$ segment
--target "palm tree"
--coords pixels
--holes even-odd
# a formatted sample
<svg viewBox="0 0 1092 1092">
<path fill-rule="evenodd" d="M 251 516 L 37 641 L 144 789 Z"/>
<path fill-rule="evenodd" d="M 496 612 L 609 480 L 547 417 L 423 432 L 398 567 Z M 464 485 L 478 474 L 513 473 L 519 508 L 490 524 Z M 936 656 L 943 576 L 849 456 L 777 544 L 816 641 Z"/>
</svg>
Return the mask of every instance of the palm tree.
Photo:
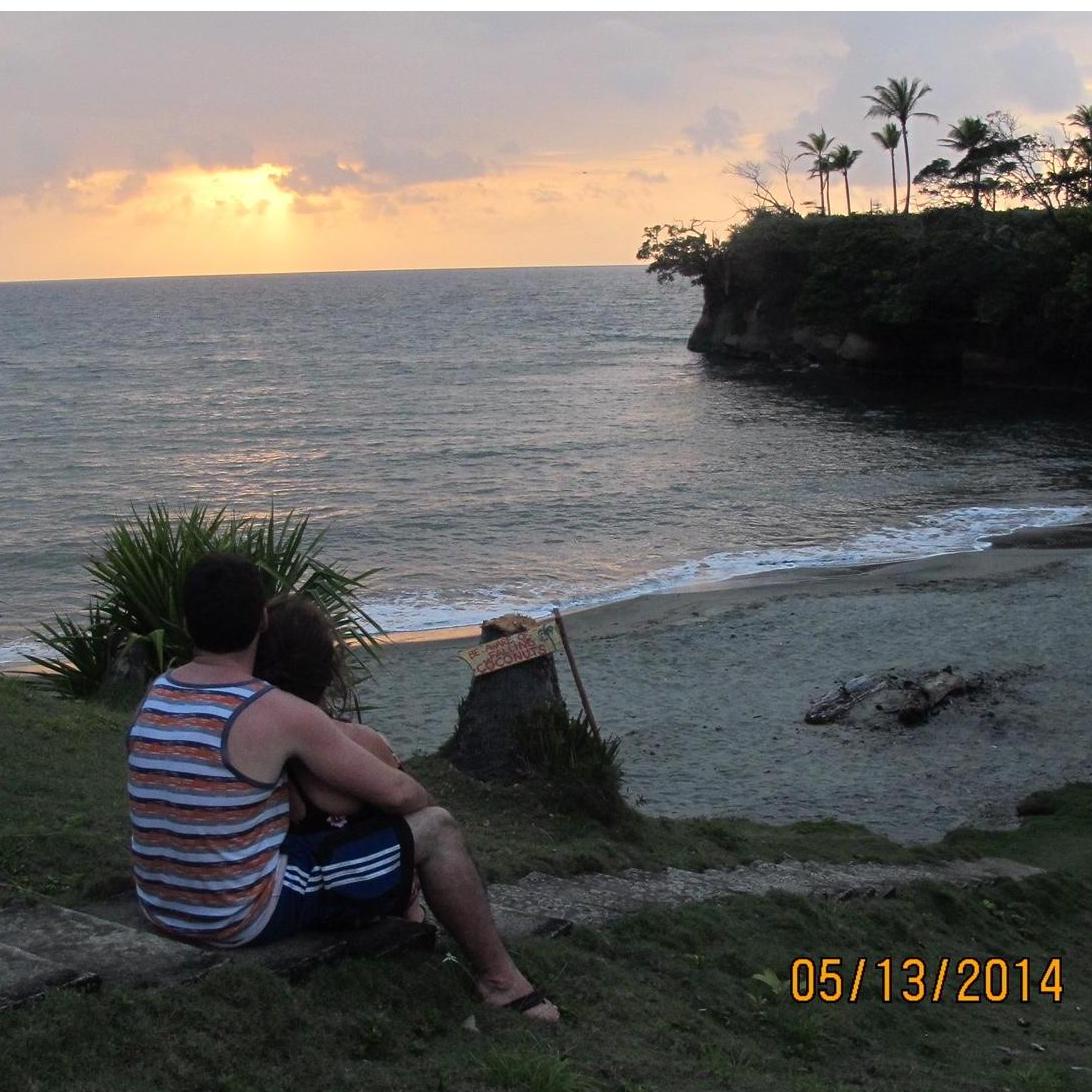
<svg viewBox="0 0 1092 1092">
<path fill-rule="evenodd" d="M 987 149 L 991 150 L 996 141 L 996 135 L 988 123 L 980 118 L 964 117 L 949 129 L 947 137 L 941 139 L 940 143 L 963 153 L 963 158 L 954 169 L 954 173 L 958 175 L 971 174 L 972 194 L 972 203 L 975 208 L 981 207 L 981 197 L 983 188 L 982 173 L 987 157 Z"/>
<path fill-rule="evenodd" d="M 862 96 L 873 103 L 865 117 L 880 117 L 897 119 L 900 124 L 905 156 L 906 174 L 906 192 L 903 213 L 909 213 L 911 181 L 907 126 L 910 117 L 925 117 L 940 121 L 935 114 L 914 110 L 920 100 L 933 89 L 916 77 L 911 81 L 905 77 L 898 79 L 889 77 L 886 85 L 875 85 L 873 94 Z"/>
<path fill-rule="evenodd" d="M 1087 130 L 1089 138 L 1092 139 L 1092 105 L 1078 105 L 1074 111 L 1066 119 L 1069 123 Z"/>
<path fill-rule="evenodd" d="M 812 174 L 818 176 L 820 183 L 820 212 L 825 215 L 830 207 L 827 198 L 826 180 L 829 169 L 829 164 L 827 156 L 833 144 L 834 138 L 827 136 L 824 129 L 820 129 L 818 133 L 810 133 L 807 140 L 798 141 L 797 146 L 805 150 L 795 158 L 811 155 L 815 157 Z"/>
<path fill-rule="evenodd" d="M 1088 137 L 1077 141 L 1078 145 L 1085 154 L 1086 168 L 1088 172 L 1087 189 L 1087 200 L 1092 204 L 1092 105 L 1078 105 L 1074 111 L 1065 120 L 1071 124 L 1085 129 Z"/>
<path fill-rule="evenodd" d="M 860 149 L 852 150 L 845 144 L 840 144 L 829 157 L 827 161 L 830 169 L 840 171 L 843 175 L 845 186 L 847 209 L 847 214 L 851 213 L 850 193 L 848 181 L 848 172 L 862 153 Z"/>
<path fill-rule="evenodd" d="M 895 167 L 895 150 L 900 142 L 901 136 L 898 126 L 892 122 L 888 122 L 878 131 L 873 131 L 871 134 L 884 149 L 889 151 L 890 155 L 893 198 L 893 212 L 898 213 L 898 200 Z"/>
</svg>

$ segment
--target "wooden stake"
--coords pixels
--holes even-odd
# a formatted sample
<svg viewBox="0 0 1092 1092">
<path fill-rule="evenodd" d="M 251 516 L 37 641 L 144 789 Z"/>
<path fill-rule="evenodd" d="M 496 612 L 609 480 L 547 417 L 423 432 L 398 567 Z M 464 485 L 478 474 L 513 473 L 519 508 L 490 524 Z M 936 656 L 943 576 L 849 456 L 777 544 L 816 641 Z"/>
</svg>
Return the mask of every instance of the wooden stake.
<svg viewBox="0 0 1092 1092">
<path fill-rule="evenodd" d="M 597 736 L 601 734 L 591 707 L 590 702 L 575 660 L 567 634 L 562 616 L 558 608 L 554 608 L 553 613 L 563 645 L 582 704 L 588 722 Z"/>
</svg>

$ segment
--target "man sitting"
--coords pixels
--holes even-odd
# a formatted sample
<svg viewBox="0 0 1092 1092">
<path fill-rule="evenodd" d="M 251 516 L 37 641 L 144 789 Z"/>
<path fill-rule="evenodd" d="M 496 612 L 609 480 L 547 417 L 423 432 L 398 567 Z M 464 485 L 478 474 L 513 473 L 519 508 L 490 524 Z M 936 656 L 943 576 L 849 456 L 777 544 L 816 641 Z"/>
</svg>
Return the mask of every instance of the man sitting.
<svg viewBox="0 0 1092 1092">
<path fill-rule="evenodd" d="M 134 876 L 140 908 L 157 928 L 179 938 L 222 947 L 267 942 L 310 927 L 329 927 L 370 916 L 401 913 L 409 899 L 415 865 L 428 906 L 469 957 L 482 1000 L 489 1005 L 512 1007 L 542 1021 L 557 1021 L 559 1011 L 517 970 L 496 929 L 486 895 L 459 828 L 449 813 L 433 804 L 423 785 L 351 741 L 320 708 L 253 677 L 255 650 L 264 619 L 264 595 L 259 570 L 244 558 L 216 553 L 197 562 L 184 578 L 183 611 L 194 649 L 193 660 L 153 680 L 129 733 L 129 788 Z M 370 806 L 368 819 L 332 833 L 288 834 L 289 802 L 285 766 L 291 758 L 299 761 L 318 778 Z"/>
</svg>

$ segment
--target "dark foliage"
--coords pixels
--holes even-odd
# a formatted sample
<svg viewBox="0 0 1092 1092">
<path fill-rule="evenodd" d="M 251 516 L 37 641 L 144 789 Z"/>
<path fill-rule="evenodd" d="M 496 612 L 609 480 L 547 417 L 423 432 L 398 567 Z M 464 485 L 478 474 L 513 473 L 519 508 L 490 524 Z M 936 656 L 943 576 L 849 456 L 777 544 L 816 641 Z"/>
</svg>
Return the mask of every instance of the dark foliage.
<svg viewBox="0 0 1092 1092">
<path fill-rule="evenodd" d="M 621 794 L 623 774 L 618 758 L 620 738 L 603 739 L 583 716 L 572 718 L 561 704 L 541 708 L 515 722 L 514 733 L 525 776 L 545 782 L 549 799 L 556 802 L 559 809 L 595 819 L 605 824 L 614 824 L 627 816 L 629 809 Z"/>
<path fill-rule="evenodd" d="M 886 342 L 909 346 L 943 342 L 1024 360 L 1059 378 L 1078 374 L 1092 356 L 1092 208 L 1022 209 L 996 212 L 965 206 L 931 209 L 921 214 L 826 217 L 759 212 L 708 255 L 701 279 L 739 316 L 750 314 L 757 308 L 784 316 L 784 327 L 805 326 L 838 335 L 853 331 Z"/>
</svg>

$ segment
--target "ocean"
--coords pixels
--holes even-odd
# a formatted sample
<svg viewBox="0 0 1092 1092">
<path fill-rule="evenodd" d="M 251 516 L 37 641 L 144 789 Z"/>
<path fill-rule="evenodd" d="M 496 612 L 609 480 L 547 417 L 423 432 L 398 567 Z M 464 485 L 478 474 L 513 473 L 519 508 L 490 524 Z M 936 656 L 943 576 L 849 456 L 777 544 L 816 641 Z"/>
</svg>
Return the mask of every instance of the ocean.
<svg viewBox="0 0 1092 1092">
<path fill-rule="evenodd" d="M 198 502 L 247 514 L 290 509 L 311 513 L 332 557 L 356 569 L 379 568 L 364 606 L 389 632 L 467 625 L 512 608 L 539 613 L 555 603 L 572 608 L 777 568 L 874 562 L 983 547 L 989 533 L 1085 519 L 1092 503 L 1092 430 L 1084 407 L 928 387 L 914 394 L 806 374 L 790 383 L 707 361 L 685 350 L 685 340 L 701 308 L 700 291 L 685 284 L 661 285 L 636 266 L 179 278 L 0 285 L 0 434 L 5 472 L 0 483 L 0 660 L 15 659 L 38 621 L 85 607 L 92 586 L 82 566 L 114 518 L 154 501 L 185 507 Z"/>
</svg>

